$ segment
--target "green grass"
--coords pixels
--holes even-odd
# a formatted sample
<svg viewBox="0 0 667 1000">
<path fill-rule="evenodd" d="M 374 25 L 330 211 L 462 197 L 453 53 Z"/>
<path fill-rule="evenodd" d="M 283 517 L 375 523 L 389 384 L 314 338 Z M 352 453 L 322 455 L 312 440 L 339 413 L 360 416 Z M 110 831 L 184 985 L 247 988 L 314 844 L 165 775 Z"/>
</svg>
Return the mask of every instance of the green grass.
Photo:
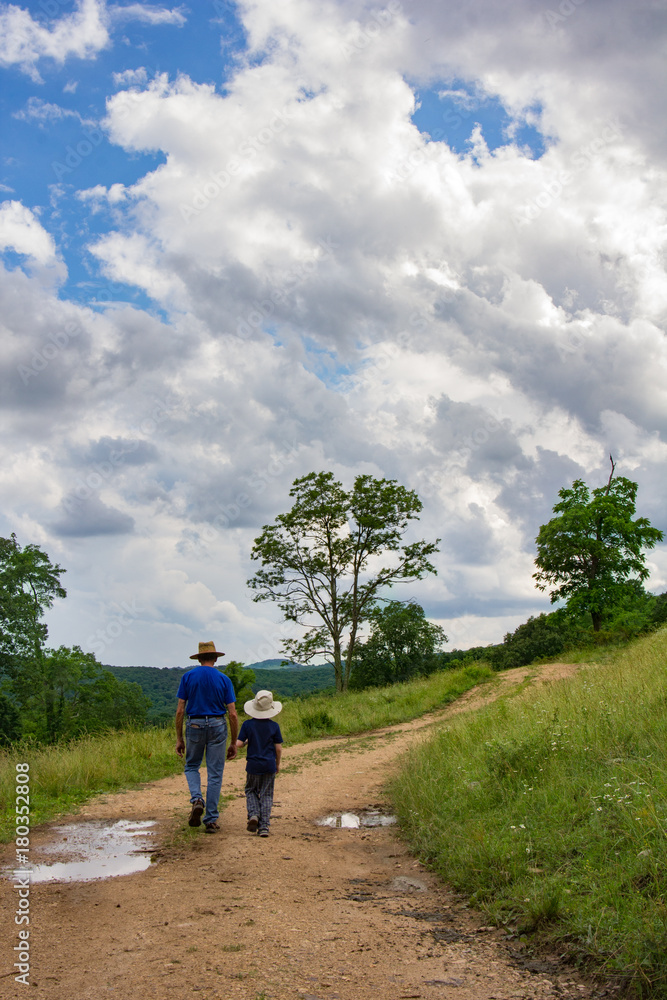
<svg viewBox="0 0 667 1000">
<path fill-rule="evenodd" d="M 26 742 L 0 752 L 0 842 L 13 841 L 15 828 L 15 764 L 26 762 L 30 765 L 30 823 L 32 827 L 69 811 L 100 792 L 115 791 L 182 771 L 183 763 L 174 753 L 175 737 L 172 727 L 91 735 L 54 746 L 40 746 Z M 460 670 L 443 672 L 426 679 L 367 692 L 289 700 L 279 718 L 284 738 L 288 744 L 308 741 L 316 737 L 352 734 L 408 720 L 451 701 L 476 684 L 494 675 L 487 667 L 477 664 Z"/>
<path fill-rule="evenodd" d="M 419 680 L 340 695 L 312 695 L 305 699 L 295 699 L 284 703 L 283 711 L 277 718 L 287 745 L 306 742 L 316 737 L 351 735 L 407 721 L 448 704 L 477 684 L 498 676 L 485 664 L 477 662 L 456 670 L 444 670 Z"/>
<path fill-rule="evenodd" d="M 417 854 L 499 923 L 557 944 L 560 949 L 591 963 L 601 973 L 631 984 L 637 994 L 667 998 L 667 630 L 662 630 L 615 653 L 603 663 L 581 667 L 576 677 L 490 706 L 471 716 L 458 716 L 410 753 L 390 792 L 405 835 Z"/>
<path fill-rule="evenodd" d="M 0 802 L 4 803 L 0 815 L 0 843 L 15 839 L 16 763 L 29 763 L 31 828 L 68 811 L 99 792 L 114 791 L 165 776 L 182 770 L 183 764 L 174 752 L 175 736 L 172 729 L 151 728 L 146 730 L 113 732 L 82 737 L 57 746 L 37 746 L 26 742 L 0 752 Z"/>
</svg>

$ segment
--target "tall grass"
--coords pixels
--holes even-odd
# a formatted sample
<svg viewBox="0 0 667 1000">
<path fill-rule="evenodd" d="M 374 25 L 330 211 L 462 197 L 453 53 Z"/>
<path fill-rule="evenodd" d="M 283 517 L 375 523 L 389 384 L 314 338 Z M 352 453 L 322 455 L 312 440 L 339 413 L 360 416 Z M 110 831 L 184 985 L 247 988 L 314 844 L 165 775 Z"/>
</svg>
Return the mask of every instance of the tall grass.
<svg viewBox="0 0 667 1000">
<path fill-rule="evenodd" d="M 81 737 L 60 745 L 45 747 L 26 742 L 0 752 L 0 843 L 14 838 L 16 762 L 30 764 L 31 810 L 30 822 L 33 827 L 71 809 L 99 792 L 116 790 L 138 783 L 157 779 L 182 770 L 183 764 L 174 751 L 175 737 L 172 727 L 134 731 L 114 732 Z M 463 669 L 443 672 L 416 682 L 332 697 L 320 696 L 287 701 L 279 718 L 284 738 L 289 743 L 304 742 L 319 736 L 351 734 L 408 720 L 451 701 L 476 684 L 494 675 L 486 666 L 475 664 Z"/>
<path fill-rule="evenodd" d="M 582 666 L 576 677 L 490 706 L 472 716 L 458 716 L 409 754 L 391 792 L 406 836 L 418 854 L 430 863 L 448 883 L 465 893 L 494 918 L 523 933 L 538 932 L 571 952 L 594 962 L 600 972 L 627 980 L 638 993 L 667 998 L 667 630 L 662 630 L 616 653 L 605 665 Z"/>
<path fill-rule="evenodd" d="M 348 692 L 343 695 L 312 695 L 304 699 L 295 699 L 284 703 L 283 711 L 277 719 L 286 742 L 292 744 L 306 742 L 316 737 L 354 734 L 407 721 L 450 703 L 475 685 L 497 676 L 486 664 L 477 662 L 456 670 L 444 670 L 418 680 L 360 691 Z"/>
<path fill-rule="evenodd" d="M 14 839 L 16 763 L 29 763 L 30 807 L 30 823 L 32 827 L 72 808 L 99 792 L 111 791 L 165 776 L 182 769 L 182 762 L 174 753 L 175 737 L 172 729 L 151 728 L 143 730 L 131 730 L 83 736 L 57 746 L 38 746 L 26 741 L 0 753 L 0 843 Z"/>
</svg>

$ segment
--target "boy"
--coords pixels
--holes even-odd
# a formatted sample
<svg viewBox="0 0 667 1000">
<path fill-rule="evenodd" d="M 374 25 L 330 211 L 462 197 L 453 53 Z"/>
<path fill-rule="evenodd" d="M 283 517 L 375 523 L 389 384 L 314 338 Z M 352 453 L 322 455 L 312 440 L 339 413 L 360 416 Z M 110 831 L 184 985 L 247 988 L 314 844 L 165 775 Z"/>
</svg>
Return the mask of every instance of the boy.
<svg viewBox="0 0 667 1000">
<path fill-rule="evenodd" d="M 279 772 L 283 740 L 279 725 L 271 720 L 282 710 L 282 703 L 273 701 L 272 692 L 264 690 L 257 693 L 254 699 L 245 703 L 243 712 L 252 717 L 244 721 L 235 744 L 236 749 L 248 745 L 246 769 L 247 775 L 245 789 L 248 816 L 247 830 L 262 837 L 268 837 L 273 797 L 275 776 Z"/>
</svg>

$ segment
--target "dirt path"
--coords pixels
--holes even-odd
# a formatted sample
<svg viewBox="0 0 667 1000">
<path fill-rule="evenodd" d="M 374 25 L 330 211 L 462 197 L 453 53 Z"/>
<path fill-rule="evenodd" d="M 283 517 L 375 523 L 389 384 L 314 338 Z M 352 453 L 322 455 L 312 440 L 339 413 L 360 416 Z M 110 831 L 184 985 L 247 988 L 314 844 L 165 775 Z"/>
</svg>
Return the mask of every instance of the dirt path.
<svg viewBox="0 0 667 1000">
<path fill-rule="evenodd" d="M 455 997 L 460 1000 L 592 996 L 592 990 L 569 969 L 512 956 L 503 932 L 489 927 L 410 855 L 392 828 L 330 829 L 316 826 L 314 820 L 332 812 L 353 811 L 382 802 L 382 789 L 391 768 L 406 749 L 446 716 L 476 707 L 537 671 L 533 668 L 504 672 L 496 684 L 476 689 L 445 710 L 402 725 L 355 738 L 321 741 L 285 750 L 285 771 L 277 780 L 271 837 L 264 840 L 246 833 L 242 762 L 226 765 L 222 794 L 234 794 L 223 813 L 221 833 L 197 836 L 196 847 L 172 847 L 154 864 L 139 874 L 84 883 L 36 884 L 30 889 L 31 986 L 15 983 L 10 972 L 14 961 L 16 892 L 5 879 L 2 886 L 3 914 L 0 996 L 74 1000 L 137 996 L 143 1000 L 199 995 L 226 1000 L 348 1000 Z M 91 800 L 76 819 L 155 819 L 165 837 L 185 820 L 189 809 L 185 781 L 181 774 L 135 790 Z M 577 668 L 553 663 L 538 670 L 535 681 L 552 682 Z M 39 860 L 39 848 L 55 835 L 48 825 L 34 832 L 32 862 Z"/>
</svg>

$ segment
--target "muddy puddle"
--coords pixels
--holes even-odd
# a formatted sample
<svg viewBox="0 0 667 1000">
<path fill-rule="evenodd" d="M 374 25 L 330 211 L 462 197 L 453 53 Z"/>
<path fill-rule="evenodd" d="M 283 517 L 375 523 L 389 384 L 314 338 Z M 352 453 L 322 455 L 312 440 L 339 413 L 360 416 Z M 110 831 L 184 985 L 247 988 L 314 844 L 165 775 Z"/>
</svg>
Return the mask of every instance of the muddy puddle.
<svg viewBox="0 0 667 1000">
<path fill-rule="evenodd" d="M 328 816 L 316 820 L 316 825 L 338 829 L 343 828 L 353 829 L 394 825 L 397 821 L 395 816 L 384 814 L 379 810 L 370 808 L 357 813 L 349 812 L 334 813 Z"/>
<path fill-rule="evenodd" d="M 53 827 L 54 842 L 38 849 L 40 855 L 53 855 L 55 860 L 32 866 L 30 883 L 86 881 L 131 874 L 145 870 L 151 863 L 152 842 L 154 821 L 136 821 L 120 820 L 112 824 L 99 821 L 92 821 Z"/>
</svg>

